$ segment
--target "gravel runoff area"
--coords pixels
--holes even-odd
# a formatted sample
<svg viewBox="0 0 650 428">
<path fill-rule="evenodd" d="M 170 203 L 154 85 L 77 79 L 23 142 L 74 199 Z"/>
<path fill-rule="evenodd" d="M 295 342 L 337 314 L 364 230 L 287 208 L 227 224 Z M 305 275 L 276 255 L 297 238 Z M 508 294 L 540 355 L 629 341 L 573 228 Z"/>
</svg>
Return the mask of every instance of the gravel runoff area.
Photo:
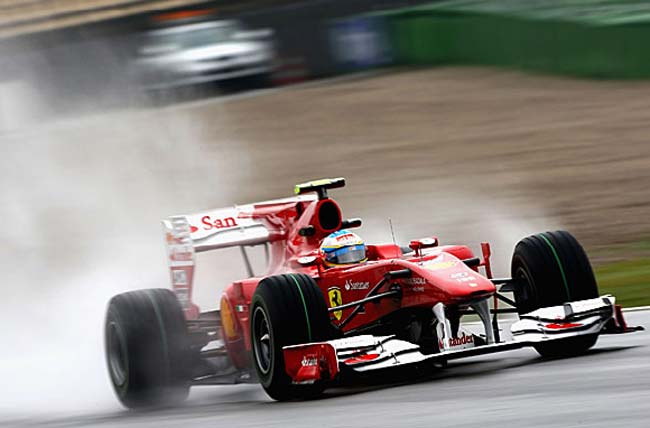
<svg viewBox="0 0 650 428">
<path fill-rule="evenodd" d="M 339 193 L 350 215 L 360 211 L 372 218 L 373 206 L 390 204 L 393 216 L 397 206 L 418 211 L 408 216 L 409 232 L 423 228 L 447 235 L 443 227 L 454 223 L 453 232 L 478 232 L 471 223 L 479 222 L 481 208 L 499 217 L 514 218 L 547 227 L 567 227 L 591 248 L 650 237 L 650 199 L 647 194 L 650 183 L 650 82 L 584 81 L 475 68 L 449 68 L 395 73 L 326 85 L 314 85 L 216 104 L 197 103 L 181 110 L 202 125 L 202 146 L 209 151 L 227 150 L 244 152 L 254 169 L 229 171 L 243 200 L 284 193 L 295 181 L 309 177 L 343 175 L 349 179 L 349 188 Z M 162 114 L 176 114 L 173 107 Z M 382 208 L 381 214 L 392 214 Z"/>
</svg>

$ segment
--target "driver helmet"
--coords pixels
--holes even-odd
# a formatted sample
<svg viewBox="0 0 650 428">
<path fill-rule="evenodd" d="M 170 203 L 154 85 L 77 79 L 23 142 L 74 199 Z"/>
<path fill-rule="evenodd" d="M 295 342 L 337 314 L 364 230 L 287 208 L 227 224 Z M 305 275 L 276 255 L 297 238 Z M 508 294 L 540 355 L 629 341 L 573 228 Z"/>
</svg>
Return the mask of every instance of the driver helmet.
<svg viewBox="0 0 650 428">
<path fill-rule="evenodd" d="M 320 247 L 320 251 L 326 265 L 331 266 L 358 263 L 366 261 L 366 247 L 364 241 L 356 234 L 347 230 L 339 230 L 327 236 L 323 241 Z"/>
</svg>

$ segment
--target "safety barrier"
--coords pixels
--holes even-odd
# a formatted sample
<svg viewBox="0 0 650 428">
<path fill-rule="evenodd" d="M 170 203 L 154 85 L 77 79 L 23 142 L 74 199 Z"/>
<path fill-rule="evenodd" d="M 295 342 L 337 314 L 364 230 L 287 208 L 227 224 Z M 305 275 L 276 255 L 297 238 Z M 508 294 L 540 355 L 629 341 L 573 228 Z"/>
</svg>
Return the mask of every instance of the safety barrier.
<svg viewBox="0 0 650 428">
<path fill-rule="evenodd" d="M 612 11 L 606 16 L 590 15 L 585 12 L 593 9 L 569 10 L 564 13 L 555 9 L 532 10 L 523 8 L 524 2 L 512 1 L 508 4 L 522 7 L 514 12 L 504 7 L 498 9 L 472 8 L 472 1 L 440 2 L 430 6 L 391 11 L 381 14 L 389 23 L 389 35 L 395 60 L 399 64 L 427 65 L 442 64 L 466 64 L 489 65 L 521 68 L 553 73 L 592 77 L 613 78 L 639 78 L 650 77 L 650 52 L 647 48 L 647 42 L 650 38 L 650 21 L 642 14 L 635 18 L 631 10 L 613 15 Z"/>
</svg>

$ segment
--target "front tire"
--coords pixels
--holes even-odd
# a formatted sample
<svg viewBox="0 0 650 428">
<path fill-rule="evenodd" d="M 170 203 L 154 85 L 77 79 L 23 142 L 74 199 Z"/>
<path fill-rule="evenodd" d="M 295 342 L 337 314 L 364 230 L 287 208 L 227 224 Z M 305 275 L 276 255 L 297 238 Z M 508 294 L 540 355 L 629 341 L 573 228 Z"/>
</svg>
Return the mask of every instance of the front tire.
<svg viewBox="0 0 650 428">
<path fill-rule="evenodd" d="M 561 305 L 568 302 L 599 297 L 597 284 L 588 258 L 583 248 L 571 234 L 565 231 L 556 231 L 536 234 L 523 239 L 515 247 L 511 267 L 512 278 L 519 281 L 514 293 L 517 309 L 520 315 L 545 307 Z M 583 354 L 597 342 L 598 334 L 592 334 L 540 343 L 534 347 L 543 357 L 562 357 Z"/>
<path fill-rule="evenodd" d="M 190 346 L 183 311 L 173 292 L 165 289 L 149 289 L 120 294 L 112 298 L 109 304 L 105 322 L 105 352 L 110 379 L 118 399 L 125 407 L 133 409 L 165 405 L 174 405 L 183 401 L 188 395 L 190 384 Z"/>
<path fill-rule="evenodd" d="M 313 398 L 322 392 L 324 386 L 319 384 L 307 385 L 294 385 L 290 377 L 286 372 L 283 351 L 284 346 L 329 340 L 331 333 L 331 327 L 324 297 L 320 289 L 312 278 L 303 274 L 286 274 L 266 278 L 259 283 L 252 298 L 251 311 L 251 322 L 252 360 L 262 387 L 271 398 L 279 401 L 300 398 Z"/>
</svg>

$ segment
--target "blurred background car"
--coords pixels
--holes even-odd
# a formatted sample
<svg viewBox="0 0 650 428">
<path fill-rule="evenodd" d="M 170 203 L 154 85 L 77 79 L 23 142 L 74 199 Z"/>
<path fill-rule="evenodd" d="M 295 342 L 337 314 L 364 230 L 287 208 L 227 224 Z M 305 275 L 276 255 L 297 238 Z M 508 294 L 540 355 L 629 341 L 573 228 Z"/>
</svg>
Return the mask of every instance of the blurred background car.
<svg viewBox="0 0 650 428">
<path fill-rule="evenodd" d="M 246 79 L 259 86 L 266 86 L 270 80 L 274 62 L 273 31 L 268 29 L 256 30 L 248 30 L 238 20 L 219 20 L 213 21 L 178 25 L 166 28 L 151 30 L 145 35 L 143 45 L 139 50 L 136 65 L 138 80 L 144 90 L 163 90 L 211 82 Z"/>
</svg>

